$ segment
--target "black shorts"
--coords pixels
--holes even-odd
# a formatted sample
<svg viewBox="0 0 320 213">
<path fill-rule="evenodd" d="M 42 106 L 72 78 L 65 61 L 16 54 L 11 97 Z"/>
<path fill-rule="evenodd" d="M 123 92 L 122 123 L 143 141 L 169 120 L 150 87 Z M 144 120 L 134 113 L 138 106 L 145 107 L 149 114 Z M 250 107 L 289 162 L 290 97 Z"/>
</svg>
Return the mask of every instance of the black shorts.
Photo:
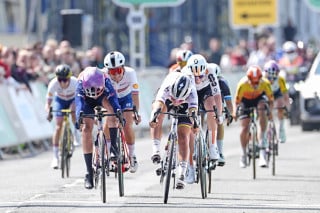
<svg viewBox="0 0 320 213">
<path fill-rule="evenodd" d="M 186 125 L 191 126 L 192 123 L 189 117 L 178 117 L 178 125 Z M 186 103 L 184 103 L 180 105 L 178 110 L 177 113 L 182 114 L 187 114 L 188 112 L 188 104 Z M 171 101 L 170 100 L 166 100 L 165 104 L 167 108 L 168 112 L 172 110 L 175 106 L 173 106 Z"/>
<path fill-rule="evenodd" d="M 239 119 L 243 119 L 251 117 L 250 116 L 250 112 L 249 110 L 244 110 L 247 109 L 253 107 L 257 107 L 259 102 L 261 102 L 261 101 L 266 103 L 268 102 L 268 98 L 263 94 L 254 99 L 247 99 L 243 98 L 240 105 L 242 109 L 245 109 L 243 110 L 240 110 Z"/>
</svg>

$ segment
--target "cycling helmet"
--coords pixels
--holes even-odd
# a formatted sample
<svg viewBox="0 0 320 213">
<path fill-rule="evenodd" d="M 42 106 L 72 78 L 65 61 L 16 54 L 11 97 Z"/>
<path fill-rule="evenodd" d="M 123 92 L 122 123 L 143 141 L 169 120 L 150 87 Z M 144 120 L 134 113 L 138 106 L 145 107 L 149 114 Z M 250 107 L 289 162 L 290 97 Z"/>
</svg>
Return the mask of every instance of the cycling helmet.
<svg viewBox="0 0 320 213">
<path fill-rule="evenodd" d="M 264 76 L 268 78 L 268 80 L 272 82 L 277 79 L 278 75 L 280 71 L 279 67 L 276 62 L 277 61 L 271 60 L 267 62 L 264 66 Z"/>
<path fill-rule="evenodd" d="M 286 41 L 283 45 L 282 48 L 285 53 L 291 53 L 296 52 L 297 48 L 297 46 L 294 42 L 290 41 Z"/>
<path fill-rule="evenodd" d="M 112 51 L 105 56 L 104 61 L 104 66 L 109 69 L 115 68 L 117 67 L 124 66 L 125 62 L 125 58 L 123 54 L 117 51 Z"/>
<path fill-rule="evenodd" d="M 214 63 L 211 63 L 207 66 L 209 67 L 210 66 L 213 70 L 217 77 L 220 77 L 221 75 L 221 69 L 218 65 Z"/>
<path fill-rule="evenodd" d="M 174 99 L 181 100 L 185 100 L 189 95 L 191 91 L 191 81 L 189 77 L 185 75 L 179 75 L 171 87 L 170 94 Z"/>
<path fill-rule="evenodd" d="M 178 51 L 177 52 L 176 57 L 176 61 L 179 62 L 187 62 L 188 60 L 193 54 L 190 50 L 180 50 Z"/>
<path fill-rule="evenodd" d="M 58 78 L 69 78 L 73 75 L 72 74 L 70 67 L 66 64 L 60 64 L 62 65 L 58 65 L 55 70 L 55 73 Z"/>
<path fill-rule="evenodd" d="M 105 82 L 104 73 L 96 67 L 86 67 L 81 76 L 82 78 L 82 85 L 85 92 L 85 95 L 91 98 L 96 98 L 100 96 L 104 90 L 105 84 Z"/>
<path fill-rule="evenodd" d="M 249 67 L 246 74 L 248 79 L 250 80 L 252 84 L 258 84 L 262 76 L 262 72 L 260 67 L 255 65 Z"/>
<path fill-rule="evenodd" d="M 205 58 L 202 55 L 198 54 L 194 54 L 188 59 L 187 66 L 190 71 L 196 76 L 200 76 L 204 75 L 207 68 L 207 62 Z"/>
</svg>

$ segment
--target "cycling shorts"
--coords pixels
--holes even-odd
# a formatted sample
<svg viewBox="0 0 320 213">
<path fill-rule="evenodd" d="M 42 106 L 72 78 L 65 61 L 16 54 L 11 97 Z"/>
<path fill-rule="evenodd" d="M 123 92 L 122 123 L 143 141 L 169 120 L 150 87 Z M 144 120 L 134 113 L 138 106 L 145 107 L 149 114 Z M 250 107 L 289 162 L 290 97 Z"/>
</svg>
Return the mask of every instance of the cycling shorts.
<svg viewBox="0 0 320 213">
<path fill-rule="evenodd" d="M 121 98 L 118 98 L 119 104 L 122 110 L 128 109 L 132 109 L 133 107 L 133 102 L 131 93 Z"/>
<path fill-rule="evenodd" d="M 241 108 L 245 109 L 253 107 L 257 107 L 260 102 L 264 102 L 267 103 L 268 101 L 268 99 L 266 95 L 262 94 L 261 95 L 254 99 L 247 99 L 243 98 L 240 105 L 241 105 Z M 250 117 L 249 113 L 250 114 L 249 110 L 241 110 L 240 113 L 239 117 L 240 121 L 242 119 L 248 118 Z"/>
<path fill-rule="evenodd" d="M 192 123 L 189 117 L 178 117 L 178 126 L 180 125 L 184 125 L 191 126 Z M 184 104 L 178 105 L 179 109 L 177 113 L 182 114 L 187 114 L 188 112 L 188 104 L 186 103 L 182 103 Z M 174 106 L 173 106 L 171 101 L 170 100 L 166 100 L 165 104 L 167 108 L 168 112 L 173 109 Z"/>
<path fill-rule="evenodd" d="M 58 117 L 62 117 L 64 113 L 60 112 L 62 109 L 69 109 L 72 103 L 74 103 L 75 98 L 73 98 L 69 100 L 64 100 L 56 96 L 55 99 L 55 110 L 58 112 L 55 112 L 55 116 Z"/>
</svg>

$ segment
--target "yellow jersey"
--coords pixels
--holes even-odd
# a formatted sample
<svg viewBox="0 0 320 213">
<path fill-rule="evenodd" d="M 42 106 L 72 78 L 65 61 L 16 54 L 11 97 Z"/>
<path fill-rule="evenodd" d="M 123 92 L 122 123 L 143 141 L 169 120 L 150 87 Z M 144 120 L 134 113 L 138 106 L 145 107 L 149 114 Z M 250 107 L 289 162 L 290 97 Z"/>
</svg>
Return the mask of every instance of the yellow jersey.
<svg viewBox="0 0 320 213">
<path fill-rule="evenodd" d="M 273 101 L 274 99 L 273 92 L 271 88 L 271 85 L 268 79 L 262 77 L 258 85 L 254 87 L 250 82 L 246 75 L 238 82 L 235 98 L 236 98 L 236 104 L 240 104 L 240 103 L 243 99 L 252 100 L 253 100 L 264 94 L 268 97 L 269 101 Z"/>
</svg>

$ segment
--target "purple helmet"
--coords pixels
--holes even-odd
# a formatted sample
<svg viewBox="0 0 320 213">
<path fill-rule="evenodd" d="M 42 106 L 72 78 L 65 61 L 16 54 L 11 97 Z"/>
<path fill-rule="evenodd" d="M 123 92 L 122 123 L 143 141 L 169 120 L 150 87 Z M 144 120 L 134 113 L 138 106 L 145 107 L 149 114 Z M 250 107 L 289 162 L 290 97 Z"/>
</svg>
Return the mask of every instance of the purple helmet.
<svg viewBox="0 0 320 213">
<path fill-rule="evenodd" d="M 275 80 L 278 78 L 278 75 L 280 71 L 278 64 L 273 60 L 271 60 L 267 62 L 264 66 L 264 76 L 268 78 L 268 80 L 273 82 Z"/>
<path fill-rule="evenodd" d="M 82 85 L 85 92 L 85 95 L 91 98 L 95 98 L 99 97 L 102 93 L 104 89 L 105 85 L 105 82 L 104 73 L 96 67 L 86 67 L 82 74 Z"/>
</svg>

